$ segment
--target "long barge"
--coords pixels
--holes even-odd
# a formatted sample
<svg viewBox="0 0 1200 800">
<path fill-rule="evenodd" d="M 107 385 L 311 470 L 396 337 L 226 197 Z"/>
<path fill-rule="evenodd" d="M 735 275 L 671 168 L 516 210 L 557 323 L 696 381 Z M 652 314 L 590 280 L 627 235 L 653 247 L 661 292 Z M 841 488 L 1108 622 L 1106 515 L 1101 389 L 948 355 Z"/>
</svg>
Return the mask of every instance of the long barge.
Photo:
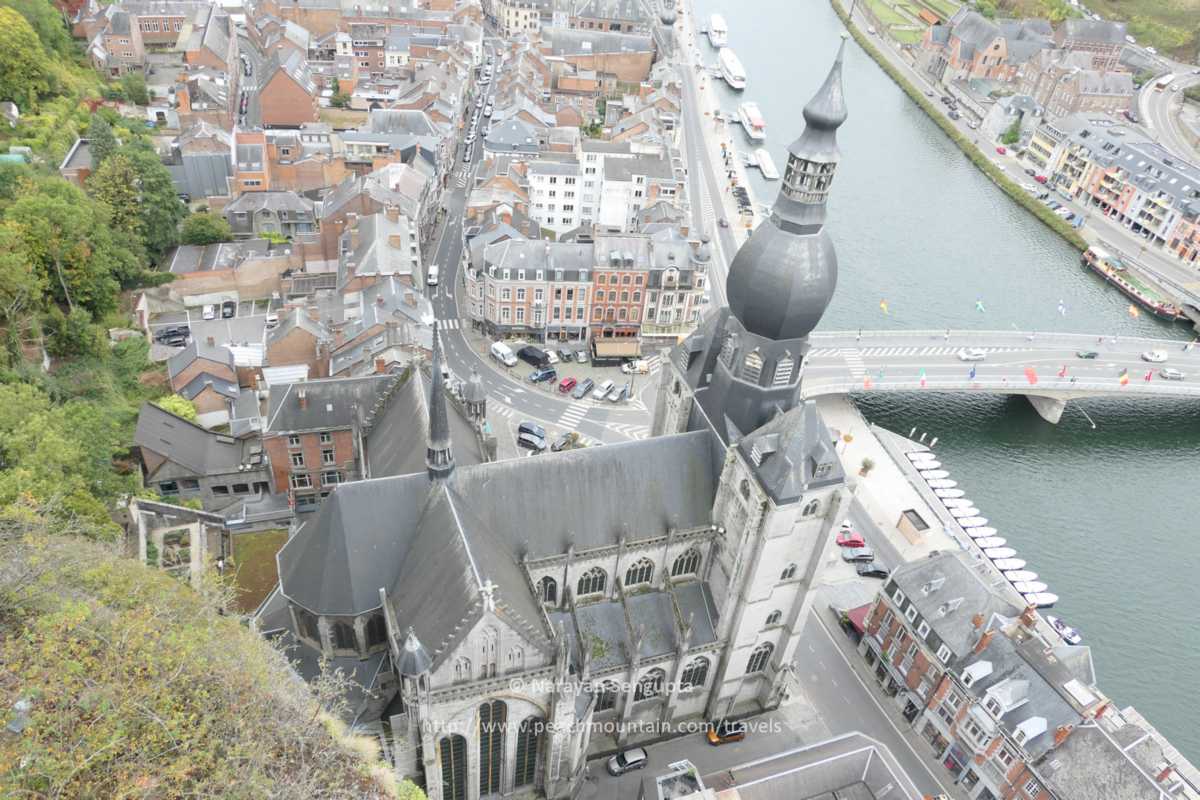
<svg viewBox="0 0 1200 800">
<path fill-rule="evenodd" d="M 1179 306 L 1162 299 L 1150 295 L 1137 286 L 1129 279 L 1127 267 L 1116 254 L 1100 246 L 1092 245 L 1081 255 L 1081 263 L 1117 289 L 1142 309 L 1161 319 L 1171 321 L 1182 320 L 1185 316 Z"/>
</svg>

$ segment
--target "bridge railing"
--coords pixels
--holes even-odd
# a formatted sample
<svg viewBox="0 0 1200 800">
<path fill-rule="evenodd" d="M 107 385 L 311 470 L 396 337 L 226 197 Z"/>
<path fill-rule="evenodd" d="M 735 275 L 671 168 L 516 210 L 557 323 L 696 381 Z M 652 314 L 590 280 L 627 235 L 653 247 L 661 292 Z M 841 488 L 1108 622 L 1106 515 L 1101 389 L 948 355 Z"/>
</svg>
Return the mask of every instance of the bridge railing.
<svg viewBox="0 0 1200 800">
<path fill-rule="evenodd" d="M 892 329 L 882 330 L 815 332 L 808 336 L 813 347 L 835 346 L 841 342 L 850 342 L 861 348 L 891 345 L 908 341 L 927 341 L 931 343 L 948 343 L 952 346 L 966 347 L 1016 343 L 1036 349 L 1049 344 L 1059 344 L 1080 349 L 1117 344 L 1135 343 L 1140 346 L 1179 349 L 1184 340 L 1128 336 L 1046 331 L 988 330 L 950 330 L 948 341 L 945 330 L 917 330 Z"/>
<path fill-rule="evenodd" d="M 831 394 L 910 391 L 915 392 L 933 392 L 942 391 L 1053 396 L 1093 394 L 1115 395 L 1128 394 L 1185 397 L 1200 397 L 1200 385 L 1168 381 L 1156 376 L 1147 382 L 1143 376 L 1130 375 L 1129 383 L 1123 386 L 1115 378 L 1102 380 L 1041 379 L 1034 385 L 1023 379 L 952 380 L 929 378 L 923 381 L 908 379 L 877 379 L 849 381 L 841 380 L 823 380 L 817 376 L 802 382 L 801 396 L 805 398 Z"/>
</svg>

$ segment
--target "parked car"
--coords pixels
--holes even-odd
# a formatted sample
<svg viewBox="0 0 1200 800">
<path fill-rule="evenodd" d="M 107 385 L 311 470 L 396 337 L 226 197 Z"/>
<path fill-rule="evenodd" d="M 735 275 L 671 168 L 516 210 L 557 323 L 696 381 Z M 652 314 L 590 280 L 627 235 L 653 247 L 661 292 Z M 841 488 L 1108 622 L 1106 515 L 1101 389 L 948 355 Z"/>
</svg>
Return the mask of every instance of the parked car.
<svg viewBox="0 0 1200 800">
<path fill-rule="evenodd" d="M 970 362 L 986 360 L 986 351 L 980 348 L 964 348 L 958 352 L 958 357 L 961 361 Z"/>
<path fill-rule="evenodd" d="M 545 439 L 546 434 L 544 428 L 537 424 L 531 421 L 522 421 L 518 427 L 518 434 L 529 434 L 541 439 Z"/>
<path fill-rule="evenodd" d="M 159 340 L 159 343 L 170 347 L 182 347 L 187 344 L 188 338 L 186 335 L 181 335 L 177 334 Z"/>
<path fill-rule="evenodd" d="M 472 159 L 472 152 L 468 147 L 468 150 L 464 153 L 463 158 L 463 163 L 470 163 Z"/>
<path fill-rule="evenodd" d="M 1186 374 L 1176 368 L 1166 367 L 1159 370 L 1159 374 L 1163 379 L 1172 380 L 1185 380 Z"/>
<path fill-rule="evenodd" d="M 1076 352 L 1077 358 L 1084 359 L 1094 359 L 1098 358 L 1099 354 L 1097 351 L 1091 350 L 1082 350 Z"/>
<path fill-rule="evenodd" d="M 1037 174 L 1033 176 L 1036 181 L 1041 184 L 1046 184 L 1049 178 L 1045 175 Z"/>
<path fill-rule="evenodd" d="M 222 311 L 222 318 L 227 319 L 232 318 L 236 315 L 237 307 L 237 302 L 230 300 L 222 302 L 221 313 Z"/>
<path fill-rule="evenodd" d="M 627 398 L 628 385 L 624 385 L 622 386 L 613 386 L 606 395 L 605 398 L 609 403 L 617 403 Z"/>
<path fill-rule="evenodd" d="M 728 220 L 724 217 L 720 217 L 718 221 L 719 226 L 723 228 L 728 228 L 729 224 Z"/>
<path fill-rule="evenodd" d="M 558 391 L 561 393 L 566 394 L 572 391 L 577 386 L 577 380 L 572 377 L 566 377 L 561 380 L 558 387 Z"/>
<path fill-rule="evenodd" d="M 517 360 L 516 356 L 508 345 L 502 342 L 496 342 L 491 345 L 490 352 L 491 356 L 508 368 L 517 365 Z"/>
<path fill-rule="evenodd" d="M 597 400 L 603 400 L 605 397 L 615 386 L 614 381 L 610 380 L 606 380 L 598 385 L 593 392 L 592 397 Z"/>
<path fill-rule="evenodd" d="M 214 320 L 217 315 L 217 306 L 214 304 L 203 305 L 202 312 L 202 318 L 205 320 Z"/>
<path fill-rule="evenodd" d="M 870 562 L 860 562 L 856 563 L 856 571 L 859 576 L 886 580 L 889 575 L 889 570 L 876 562 L 872 561 Z"/>
<path fill-rule="evenodd" d="M 1001 145 L 995 148 L 997 154 L 1002 155 L 1008 154 L 1006 147 Z"/>
<path fill-rule="evenodd" d="M 585 378 L 582 382 L 577 385 L 571 394 L 574 399 L 583 399 L 591 392 L 595 385 L 594 381 L 589 378 Z"/>
<path fill-rule="evenodd" d="M 1136 111 L 1132 110 L 1127 110 L 1123 112 L 1124 117 L 1130 122 L 1136 124 L 1140 121 L 1140 118 Z"/>
<path fill-rule="evenodd" d="M 970 121 L 972 122 L 968 122 L 968 128 L 972 130 L 978 130 L 979 126 L 979 122 Z"/>
<path fill-rule="evenodd" d="M 1035 169 L 1031 167 L 1027 167 L 1024 171 L 1027 176 L 1033 177 L 1037 174 Z"/>
<path fill-rule="evenodd" d="M 585 364 L 588 362 L 588 355 L 586 350 L 582 349 L 575 352 L 575 359 L 578 363 Z"/>
<path fill-rule="evenodd" d="M 874 553 L 869 547 L 848 548 L 843 549 L 841 554 L 844 561 L 852 563 L 857 562 L 870 562 L 874 560 Z"/>
<path fill-rule="evenodd" d="M 517 357 L 534 367 L 544 367 L 550 364 L 547 354 L 539 348 L 531 345 L 526 345 L 517 352 Z"/>
<path fill-rule="evenodd" d="M 622 363 L 621 367 L 621 371 L 626 374 L 645 374 L 649 372 L 649 366 L 647 361 L 642 359 L 636 359 Z"/>
<path fill-rule="evenodd" d="M 836 544 L 841 547 L 860 548 L 865 547 L 865 541 L 861 534 L 849 528 L 843 528 L 837 535 L 836 540 Z"/>
<path fill-rule="evenodd" d="M 563 347 L 557 350 L 559 358 L 565 363 L 571 363 L 575 358 L 575 352 L 567 348 Z"/>
<path fill-rule="evenodd" d="M 746 736 L 747 727 L 742 721 L 721 720 L 709 726 L 706 735 L 707 741 L 714 746 L 744 740 Z"/>
<path fill-rule="evenodd" d="M 1141 359 L 1151 363 L 1162 363 L 1168 361 L 1168 355 L 1166 351 L 1160 350 L 1152 350 L 1141 353 Z"/>
<path fill-rule="evenodd" d="M 528 377 L 529 382 L 534 383 L 539 383 L 547 381 L 553 381 L 557 379 L 557 375 L 556 370 L 551 366 L 536 368 Z"/>
<path fill-rule="evenodd" d="M 154 339 L 159 341 L 167 339 L 181 336 L 185 338 L 190 334 L 190 327 L 187 325 L 172 325 L 162 327 L 155 331 L 154 335 Z"/>
<path fill-rule="evenodd" d="M 611 757 L 607 762 L 607 771 L 614 776 L 619 776 L 631 771 L 643 768 L 648 762 L 648 756 L 644 748 L 633 748 Z"/>
<path fill-rule="evenodd" d="M 279 323 L 279 315 L 276 313 L 268 313 L 265 318 L 265 326 L 267 330 L 272 330 L 278 327 Z"/>
<path fill-rule="evenodd" d="M 559 363 L 559 357 L 557 353 L 554 349 L 548 348 L 544 352 L 549 363 L 553 365 Z"/>
<path fill-rule="evenodd" d="M 951 109 L 948 114 L 948 117 L 953 120 L 957 120 L 961 118 L 961 114 L 956 110 Z"/>
<path fill-rule="evenodd" d="M 1051 200 L 1045 204 L 1052 210 L 1056 210 L 1062 207 L 1061 204 L 1053 200 Z"/>
<path fill-rule="evenodd" d="M 517 439 L 517 443 L 520 448 L 528 449 L 535 453 L 539 453 L 544 452 L 547 446 L 543 439 L 527 434 L 520 434 Z"/>
</svg>

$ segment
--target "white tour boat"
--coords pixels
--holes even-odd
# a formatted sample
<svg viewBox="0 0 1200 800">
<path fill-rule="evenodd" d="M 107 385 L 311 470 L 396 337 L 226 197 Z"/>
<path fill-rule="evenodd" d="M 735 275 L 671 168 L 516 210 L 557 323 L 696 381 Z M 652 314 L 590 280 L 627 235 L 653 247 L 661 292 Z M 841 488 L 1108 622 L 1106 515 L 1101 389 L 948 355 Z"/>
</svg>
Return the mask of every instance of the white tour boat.
<svg viewBox="0 0 1200 800">
<path fill-rule="evenodd" d="M 720 49 L 718 56 L 719 67 L 721 75 L 731 88 L 738 90 L 744 89 L 746 84 L 746 73 L 742 64 L 732 49 L 725 47 Z"/>
<path fill-rule="evenodd" d="M 760 109 L 756 103 L 747 101 L 739 105 L 738 112 L 738 118 L 747 136 L 754 141 L 764 141 L 766 124 Z"/>
<path fill-rule="evenodd" d="M 727 44 L 728 38 L 728 28 L 725 20 L 721 14 L 714 14 L 710 16 L 707 31 L 708 38 L 711 45 L 715 48 L 722 48 Z"/>
</svg>

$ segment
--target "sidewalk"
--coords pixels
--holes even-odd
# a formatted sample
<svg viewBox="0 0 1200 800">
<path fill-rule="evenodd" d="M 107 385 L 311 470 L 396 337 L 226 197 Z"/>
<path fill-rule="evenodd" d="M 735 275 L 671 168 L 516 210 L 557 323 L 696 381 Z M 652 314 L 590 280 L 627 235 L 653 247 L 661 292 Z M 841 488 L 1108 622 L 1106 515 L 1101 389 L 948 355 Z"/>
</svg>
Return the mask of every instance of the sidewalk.
<svg viewBox="0 0 1200 800">
<path fill-rule="evenodd" d="M 824 627 L 858 678 L 875 698 L 885 714 L 921 761 L 940 778 L 945 788 L 956 787 L 953 783 L 954 775 L 948 772 L 934 754 L 929 743 L 924 740 L 893 702 L 880 691 L 872 671 L 847 635 L 832 612 L 819 596 L 812 614 L 816 622 Z M 957 798 L 958 794 L 950 796 Z"/>
</svg>

